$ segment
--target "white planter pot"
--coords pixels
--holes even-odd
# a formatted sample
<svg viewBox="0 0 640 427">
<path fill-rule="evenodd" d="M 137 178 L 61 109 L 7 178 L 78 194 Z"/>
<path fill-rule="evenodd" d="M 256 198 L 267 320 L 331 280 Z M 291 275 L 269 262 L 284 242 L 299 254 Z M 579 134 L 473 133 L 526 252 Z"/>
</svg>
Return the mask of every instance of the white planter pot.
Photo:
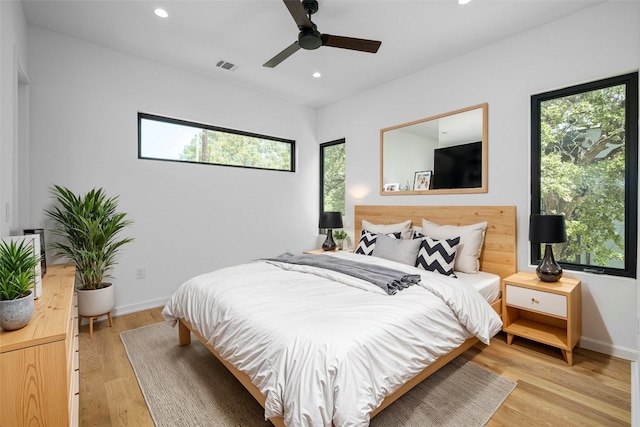
<svg viewBox="0 0 640 427">
<path fill-rule="evenodd" d="M 33 315 L 35 306 L 34 301 L 34 293 L 32 290 L 29 295 L 15 300 L 4 300 L 0 301 L 0 327 L 5 330 L 10 331 L 20 329 L 27 325 Z"/>
<path fill-rule="evenodd" d="M 92 290 L 77 289 L 78 309 L 78 314 L 83 317 L 96 317 L 107 314 L 112 311 L 115 305 L 115 287 L 112 283 L 108 286 L 103 288 Z"/>
</svg>

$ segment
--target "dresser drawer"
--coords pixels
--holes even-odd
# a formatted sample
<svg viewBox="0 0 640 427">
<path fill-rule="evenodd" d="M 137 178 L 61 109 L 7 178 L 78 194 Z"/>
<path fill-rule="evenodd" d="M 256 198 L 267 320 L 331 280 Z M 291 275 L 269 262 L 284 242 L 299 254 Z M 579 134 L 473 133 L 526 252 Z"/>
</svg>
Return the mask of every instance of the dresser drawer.
<svg viewBox="0 0 640 427">
<path fill-rule="evenodd" d="M 506 284 L 506 304 L 509 305 L 544 313 L 564 318 L 567 318 L 567 303 L 566 296 L 557 294 L 539 291 L 522 287 Z"/>
<path fill-rule="evenodd" d="M 73 427 L 78 427 L 79 425 L 79 394 L 75 394 L 72 398 L 72 402 L 70 418 L 71 418 L 70 422 L 70 426 Z"/>
</svg>

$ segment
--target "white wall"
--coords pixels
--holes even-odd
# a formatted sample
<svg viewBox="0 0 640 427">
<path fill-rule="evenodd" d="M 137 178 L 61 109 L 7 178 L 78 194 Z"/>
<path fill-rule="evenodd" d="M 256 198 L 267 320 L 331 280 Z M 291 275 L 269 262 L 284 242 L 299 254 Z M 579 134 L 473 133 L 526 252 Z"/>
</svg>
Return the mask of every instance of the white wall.
<svg viewBox="0 0 640 427">
<path fill-rule="evenodd" d="M 518 213 L 518 269 L 533 271 L 534 267 L 530 266 L 527 236 L 530 201 L 530 95 L 557 88 L 637 70 L 640 65 L 640 2 L 608 2 L 601 5 L 420 72 L 318 110 L 318 139 L 322 141 L 345 137 L 347 142 L 347 222 L 352 226 L 353 204 L 516 205 Z M 484 102 L 489 104 L 489 193 L 474 195 L 379 196 L 379 129 L 477 104 Z M 635 358 L 638 348 L 636 280 L 565 271 L 565 276 L 582 279 L 582 346 L 628 358 Z"/>
<path fill-rule="evenodd" d="M 27 49 L 26 24 L 21 3 L 17 1 L 0 1 L 0 157 L 0 235 L 4 236 L 16 233 L 27 225 L 21 222 L 26 218 L 18 216 L 21 211 L 20 206 L 26 206 L 28 199 L 28 193 L 18 191 L 28 179 L 28 168 L 18 166 L 27 163 L 25 157 L 28 153 L 28 140 L 24 139 L 26 128 L 24 103 L 28 100 L 27 89 L 19 84 L 19 67 L 23 72 L 23 77 L 27 76 Z M 26 143 L 19 148 L 18 140 Z M 23 112 L 21 117 L 18 112 Z"/>
<path fill-rule="evenodd" d="M 316 247 L 318 212 L 318 147 L 315 137 L 315 110 L 221 83 L 210 79 L 45 30 L 28 26 L 31 91 L 32 154 L 31 193 L 33 226 L 50 226 L 42 212 L 53 203 L 47 188 L 54 184 L 67 186 L 76 192 L 85 192 L 94 187 L 104 187 L 109 195 L 120 195 L 120 207 L 135 223 L 126 233 L 137 240 L 125 247 L 114 272 L 117 289 L 116 314 L 161 305 L 183 281 L 197 274 L 267 256 L 275 256 L 287 250 L 298 251 Z M 137 159 L 137 115 L 140 111 L 296 140 L 298 172 L 294 173 L 145 160 Z M 135 273 L 137 267 L 146 267 L 146 279 L 136 280 Z"/>
<path fill-rule="evenodd" d="M 415 176 L 415 172 L 420 171 L 434 170 L 434 150 L 438 148 L 438 141 L 430 138 L 419 136 L 413 133 L 405 131 L 401 129 L 397 129 L 386 134 L 383 154 L 385 167 L 382 183 L 400 183 L 400 190 L 406 185 L 408 190 L 413 190 Z"/>
</svg>

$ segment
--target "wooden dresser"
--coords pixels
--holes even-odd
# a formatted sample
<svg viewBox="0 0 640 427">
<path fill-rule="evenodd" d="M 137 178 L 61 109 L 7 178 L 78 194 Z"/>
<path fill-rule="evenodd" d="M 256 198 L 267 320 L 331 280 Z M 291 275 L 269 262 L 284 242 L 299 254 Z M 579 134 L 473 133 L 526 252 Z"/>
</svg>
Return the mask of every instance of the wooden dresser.
<svg viewBox="0 0 640 427">
<path fill-rule="evenodd" d="M 78 333 L 77 308 L 74 289 L 75 267 L 69 264 L 48 266 L 47 271 L 43 278 L 43 294 L 35 303 L 35 313 L 27 326 L 17 331 L 0 331 L 0 427 L 39 426 L 78 426 L 79 394 Z"/>
</svg>

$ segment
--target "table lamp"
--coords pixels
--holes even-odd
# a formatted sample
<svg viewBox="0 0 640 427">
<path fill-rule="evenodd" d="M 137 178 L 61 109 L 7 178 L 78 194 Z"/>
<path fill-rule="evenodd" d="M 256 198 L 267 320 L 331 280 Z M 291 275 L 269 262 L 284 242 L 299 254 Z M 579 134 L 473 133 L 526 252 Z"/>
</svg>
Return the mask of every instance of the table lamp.
<svg viewBox="0 0 640 427">
<path fill-rule="evenodd" d="M 332 229 L 341 228 L 343 227 L 342 218 L 341 212 L 326 211 L 328 212 L 322 212 L 319 223 L 319 228 L 323 229 L 327 229 L 327 237 L 325 241 L 322 246 L 322 250 L 329 251 L 335 250 L 337 246 L 333 238 Z"/>
<path fill-rule="evenodd" d="M 565 223 L 565 219 L 563 215 L 555 215 L 533 214 L 530 216 L 529 239 L 532 242 L 545 244 L 545 249 L 543 257 L 536 269 L 536 273 L 540 279 L 545 282 L 557 282 L 562 276 L 562 269 L 555 260 L 553 253 L 551 244 L 566 242 L 567 240 Z"/>
</svg>

